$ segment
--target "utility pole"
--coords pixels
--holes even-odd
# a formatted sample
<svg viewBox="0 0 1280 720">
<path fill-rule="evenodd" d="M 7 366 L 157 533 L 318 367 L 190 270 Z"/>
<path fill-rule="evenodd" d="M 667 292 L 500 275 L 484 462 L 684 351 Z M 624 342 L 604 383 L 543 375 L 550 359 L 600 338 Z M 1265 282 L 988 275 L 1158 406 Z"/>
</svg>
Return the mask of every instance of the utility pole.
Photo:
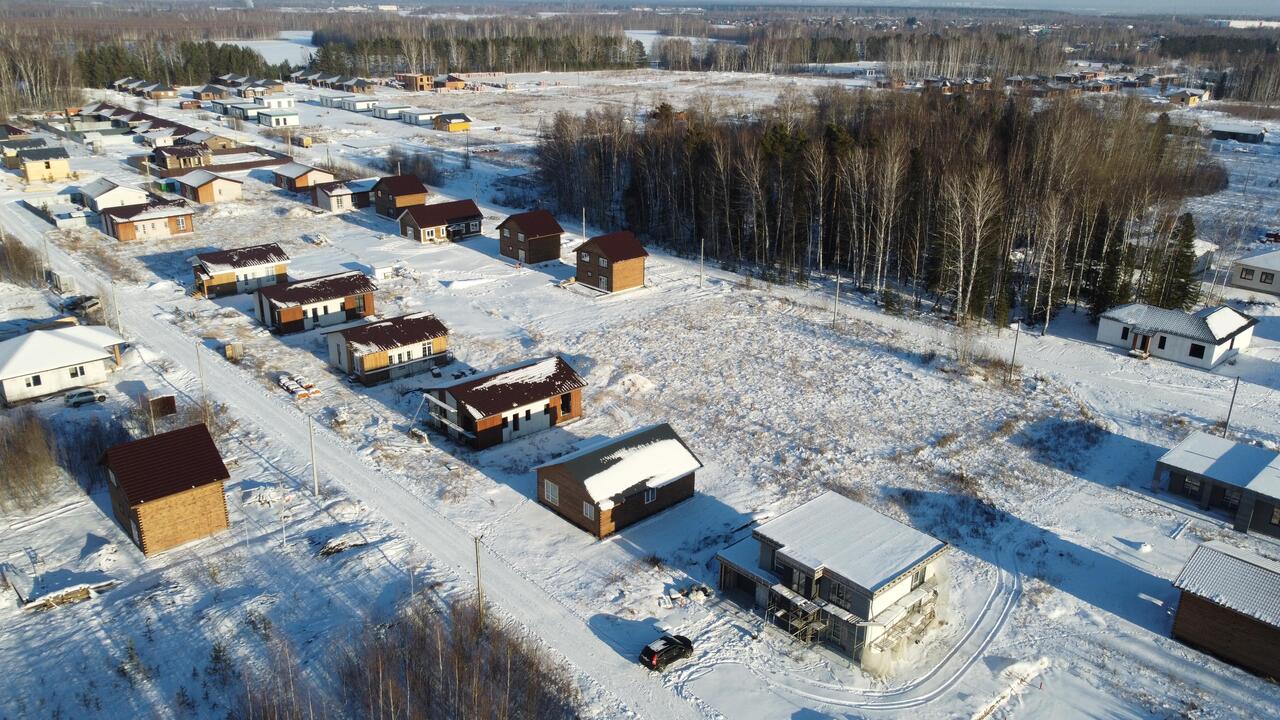
<svg viewBox="0 0 1280 720">
<path fill-rule="evenodd" d="M 113 284 L 111 291 L 111 300 L 115 317 L 116 330 L 122 337 L 124 333 L 120 318 L 119 305 L 116 299 L 116 292 Z"/>
<path fill-rule="evenodd" d="M 313 484 L 313 493 L 317 498 L 320 496 L 318 482 L 318 478 L 316 462 L 314 436 L 314 425 L 312 417 L 308 416 L 308 422 L 309 440 L 311 459 L 311 473 Z"/>
<path fill-rule="evenodd" d="M 1224 438 L 1226 437 L 1232 415 L 1240 381 L 1240 377 L 1236 376 L 1228 412 L 1223 428 L 1222 434 Z"/>
<path fill-rule="evenodd" d="M 835 295 L 833 305 L 833 315 L 832 326 L 833 330 L 838 328 L 840 288 L 841 286 L 841 276 L 839 270 L 837 269 L 836 274 Z"/>
<path fill-rule="evenodd" d="M 480 553 L 480 537 L 475 535 L 474 539 L 475 551 L 477 594 L 477 608 L 479 615 L 479 622 L 481 627 L 483 627 L 484 615 L 484 607 L 483 592 L 481 582 Z"/>
<path fill-rule="evenodd" d="M 205 426 L 209 426 L 209 408 L 203 373 L 203 368 L 201 352 L 201 342 L 197 341 L 195 351 L 196 355 L 201 394 L 201 401 Z"/>
<path fill-rule="evenodd" d="M 700 238 L 700 247 L 699 270 L 699 288 L 703 288 L 704 276 L 705 245 L 705 238 Z"/>
<path fill-rule="evenodd" d="M 1015 323 L 1015 336 L 1008 375 L 1007 382 L 1011 384 L 1016 360 L 1016 354 L 1021 324 L 1020 320 Z"/>
<path fill-rule="evenodd" d="M 287 534 L 286 530 L 289 517 L 287 512 L 282 512 L 281 517 L 282 543 L 282 548 L 287 547 Z"/>
<path fill-rule="evenodd" d="M 585 210 L 584 206 L 582 209 L 582 236 L 584 241 L 588 239 L 586 225 Z"/>
</svg>

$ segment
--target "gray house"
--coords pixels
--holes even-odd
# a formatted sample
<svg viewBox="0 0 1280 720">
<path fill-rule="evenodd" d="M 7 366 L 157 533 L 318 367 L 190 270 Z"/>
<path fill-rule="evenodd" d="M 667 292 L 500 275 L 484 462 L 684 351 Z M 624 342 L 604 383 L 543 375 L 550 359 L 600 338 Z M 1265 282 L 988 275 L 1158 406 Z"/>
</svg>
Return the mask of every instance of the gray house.
<svg viewBox="0 0 1280 720">
<path fill-rule="evenodd" d="M 830 490 L 756 528 L 751 535 L 716 555 L 720 566 L 719 586 L 723 593 L 803 642 L 822 642 L 864 667 L 888 669 L 892 652 L 903 642 L 919 636 L 934 620 L 938 594 L 938 569 L 947 544 Z"/>
<path fill-rule="evenodd" d="M 1152 489 L 1182 496 L 1193 501 L 1202 509 L 1219 514 L 1231 520 L 1237 531 L 1280 537 L 1280 455 L 1260 447 L 1235 442 L 1197 430 L 1165 454 L 1156 462 L 1152 483 Z"/>
</svg>

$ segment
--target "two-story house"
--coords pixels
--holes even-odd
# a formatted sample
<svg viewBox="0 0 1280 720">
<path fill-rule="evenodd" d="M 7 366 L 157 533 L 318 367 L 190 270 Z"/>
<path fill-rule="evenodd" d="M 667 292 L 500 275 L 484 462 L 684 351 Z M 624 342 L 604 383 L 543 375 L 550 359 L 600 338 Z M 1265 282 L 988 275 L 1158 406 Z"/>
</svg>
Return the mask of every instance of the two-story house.
<svg viewBox="0 0 1280 720">
<path fill-rule="evenodd" d="M 532 360 L 429 388 L 425 392 L 430 405 L 429 423 L 459 442 L 464 442 L 475 449 L 483 449 L 569 422 L 582 414 L 582 389 L 587 382 L 559 355 Z"/>
</svg>

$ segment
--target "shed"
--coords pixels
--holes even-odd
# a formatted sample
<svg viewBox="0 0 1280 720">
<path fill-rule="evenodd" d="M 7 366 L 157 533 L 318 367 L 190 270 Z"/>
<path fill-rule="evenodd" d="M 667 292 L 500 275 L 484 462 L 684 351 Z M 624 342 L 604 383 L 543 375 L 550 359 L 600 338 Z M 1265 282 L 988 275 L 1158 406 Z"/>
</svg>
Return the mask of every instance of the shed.
<svg viewBox="0 0 1280 720">
<path fill-rule="evenodd" d="M 1280 563 L 1220 541 L 1210 541 L 1198 546 L 1172 585 L 1181 592 L 1172 632 L 1174 638 L 1265 677 L 1280 680 L 1280 593 Z"/>
</svg>

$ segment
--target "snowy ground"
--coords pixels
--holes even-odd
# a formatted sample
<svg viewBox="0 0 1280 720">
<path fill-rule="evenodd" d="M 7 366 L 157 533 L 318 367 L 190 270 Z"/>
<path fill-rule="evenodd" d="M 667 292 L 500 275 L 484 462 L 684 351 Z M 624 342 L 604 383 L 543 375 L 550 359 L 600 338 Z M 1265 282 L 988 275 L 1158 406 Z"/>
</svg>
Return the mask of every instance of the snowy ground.
<svg viewBox="0 0 1280 720">
<path fill-rule="evenodd" d="M 494 180 L 522 169 L 498 159 L 461 170 L 456 139 L 422 128 L 306 105 L 303 118 L 343 138 L 311 151 L 367 163 L 394 142 L 437 145 L 452 171 L 440 198 L 475 196 L 485 213 L 485 237 L 447 246 L 418 246 L 372 213 L 327 216 L 266 184 L 263 171 L 247 172 L 244 201 L 200 209 L 192 237 L 125 245 L 90 231 L 58 234 L 14 202 L 59 189 L 20 190 L 9 174 L 0 197 L 0 225 L 37 248 L 48 238 L 53 266 L 114 291 L 133 350 L 98 414 L 125 407 L 138 383 L 166 384 L 194 396 L 202 381 L 235 425 L 220 445 L 238 459 L 229 488 L 233 532 L 145 561 L 110 520 L 102 496 L 70 491 L 45 509 L 9 517 L 0 559 L 56 583 L 107 575 L 120 584 L 89 602 L 38 615 L 0 608 L 0 658 L 19 671 L 0 695 L 5 714 L 115 717 L 141 711 L 168 717 L 180 686 L 195 695 L 214 639 L 224 640 L 249 663 L 262 659 L 264 618 L 310 660 L 366 616 L 385 616 L 409 591 L 409 575 L 447 595 L 472 588 L 472 537 L 482 537 L 487 597 L 571 664 L 595 716 L 766 717 L 960 717 L 1275 717 L 1280 711 L 1275 687 L 1167 639 L 1175 594 L 1169 582 L 1201 539 L 1221 538 L 1277 556 L 1280 546 L 1231 532 L 1221 521 L 1144 494 L 1154 458 L 1191 428 L 1210 426 L 1225 417 L 1234 377 L 1243 377 L 1231 428 L 1276 446 L 1280 307 L 1249 305 L 1262 318 L 1256 347 L 1213 373 L 1156 361 L 1143 363 L 1095 343 L 1085 317 L 1064 312 L 1046 337 L 1020 336 L 1018 387 L 948 359 L 958 342 L 949 328 L 928 318 L 893 318 L 849 296 L 833 329 L 828 289 L 768 287 L 713 269 L 701 283 L 696 264 L 655 252 L 643 290 L 607 297 L 557 283 L 573 273 L 564 261 L 519 269 L 497 255 L 495 226 L 511 209 L 494 204 Z M 424 446 L 405 435 L 417 405 L 414 379 L 366 390 L 327 372 L 317 332 L 277 338 L 254 326 L 244 297 L 213 302 L 189 298 L 186 256 L 198 250 L 269 240 L 284 246 L 299 277 L 370 265 L 396 267 L 377 295 L 379 315 L 428 309 L 449 325 L 458 362 L 480 369 L 558 351 L 588 379 L 583 420 L 478 454 L 435 436 Z M 831 486 L 954 544 L 946 620 L 888 681 L 867 677 L 827 652 L 793 643 L 734 605 L 693 592 L 671 604 L 659 598 L 715 582 L 714 554 L 763 520 Z M 537 505 L 531 468 L 587 439 L 661 421 L 671 422 L 705 462 L 697 497 L 601 543 Z M 523 92 L 450 93 L 421 101 L 491 102 L 493 108 L 575 106 L 620 85 L 615 78 L 579 97 L 571 85 L 526 85 Z M 632 658 L 661 627 L 692 636 L 696 655 L 660 677 L 639 669 Z M 51 296 L 3 287 L 0 321 L 48 315 Z M 94 158 L 72 148 L 77 169 L 138 182 L 117 148 Z M 284 369 L 317 378 L 325 393 L 297 404 L 273 385 Z M 162 666 L 132 687 L 117 671 L 131 637 L 144 662 Z M 308 491 L 307 419 L 316 423 L 322 499 Z M 236 367 L 211 350 L 230 338 L 244 342 L 247 359 Z M 990 354 L 1007 358 L 1014 339 L 1009 332 L 975 339 Z M 316 550 L 338 535 L 369 543 L 325 559 Z M 38 407 L 72 425 L 85 419 L 52 402 Z M 537 129 L 532 114 L 513 126 L 495 111 L 507 134 Z M 1279 172 L 1276 156 L 1257 153 L 1258 174 Z M 155 110 L 199 125 L 198 114 Z M 682 78 L 653 73 L 668 89 Z"/>
</svg>

